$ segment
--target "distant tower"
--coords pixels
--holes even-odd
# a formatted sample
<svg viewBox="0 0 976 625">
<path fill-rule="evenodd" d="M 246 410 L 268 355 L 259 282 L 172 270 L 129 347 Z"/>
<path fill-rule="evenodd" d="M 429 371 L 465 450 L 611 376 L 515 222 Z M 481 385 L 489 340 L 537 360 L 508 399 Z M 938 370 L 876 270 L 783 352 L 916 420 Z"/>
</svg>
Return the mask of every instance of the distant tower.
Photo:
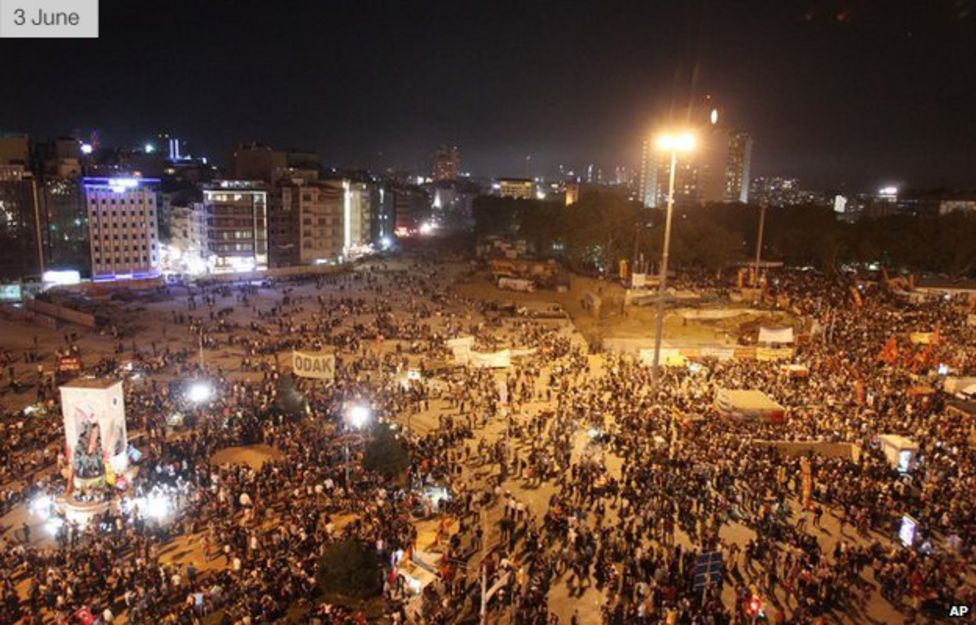
<svg viewBox="0 0 976 625">
<path fill-rule="evenodd" d="M 449 148 L 442 146 L 433 154 L 433 164 L 432 173 L 434 181 L 453 180 L 458 178 L 460 167 L 460 153 L 457 146 L 453 146 Z"/>
</svg>

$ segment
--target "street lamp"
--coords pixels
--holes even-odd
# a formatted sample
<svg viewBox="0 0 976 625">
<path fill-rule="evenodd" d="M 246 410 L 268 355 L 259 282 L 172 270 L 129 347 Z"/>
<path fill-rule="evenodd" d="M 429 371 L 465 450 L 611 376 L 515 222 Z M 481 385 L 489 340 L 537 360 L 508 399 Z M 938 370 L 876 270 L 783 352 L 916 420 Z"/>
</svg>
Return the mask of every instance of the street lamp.
<svg viewBox="0 0 976 625">
<path fill-rule="evenodd" d="M 214 389 L 212 385 L 205 381 L 198 381 L 191 385 L 187 393 L 187 397 L 192 403 L 197 404 L 208 402 L 212 397 L 214 393 Z"/>
<path fill-rule="evenodd" d="M 652 370 L 652 388 L 656 390 L 659 371 L 660 353 L 663 329 L 664 303 L 665 298 L 674 196 L 675 178 L 678 152 L 691 152 L 695 146 L 695 138 L 689 131 L 679 133 L 666 133 L 659 136 L 656 141 L 656 146 L 659 151 L 670 153 L 669 185 L 666 214 L 666 220 L 659 281 L 659 293 L 657 298 L 655 343 Z"/>
<path fill-rule="evenodd" d="M 348 406 L 345 411 L 344 420 L 347 426 L 356 430 L 360 430 L 367 425 L 372 416 L 371 408 L 367 404 L 357 403 Z M 349 466 L 351 457 L 348 440 L 343 445 L 344 457 L 344 461 L 345 487 L 347 491 L 350 489 L 350 473 Z"/>
</svg>

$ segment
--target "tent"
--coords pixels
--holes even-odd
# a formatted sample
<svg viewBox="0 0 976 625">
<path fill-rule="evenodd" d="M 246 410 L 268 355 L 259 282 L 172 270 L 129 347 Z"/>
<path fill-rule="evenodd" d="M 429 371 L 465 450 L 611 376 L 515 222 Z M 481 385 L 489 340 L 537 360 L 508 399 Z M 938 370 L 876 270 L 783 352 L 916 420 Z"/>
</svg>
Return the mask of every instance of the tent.
<svg viewBox="0 0 976 625">
<path fill-rule="evenodd" d="M 896 469 L 900 472 L 905 473 L 911 470 L 915 463 L 915 458 L 919 448 L 917 444 L 911 439 L 899 435 L 889 434 L 879 435 L 879 441 L 885 456 L 892 468 Z"/>
<path fill-rule="evenodd" d="M 777 328 L 761 326 L 759 330 L 758 343 L 763 344 L 789 344 L 794 342 L 794 336 L 792 327 Z"/>
<path fill-rule="evenodd" d="M 758 390 L 737 390 L 721 389 L 716 393 L 715 406 L 723 416 L 743 420 L 764 420 L 768 422 L 781 423 L 785 418 L 785 408 L 764 393 Z"/>
<path fill-rule="evenodd" d="M 976 396 L 976 377 L 953 377 L 946 377 L 943 383 L 943 389 L 946 393 L 954 395 L 960 398 Z"/>
</svg>

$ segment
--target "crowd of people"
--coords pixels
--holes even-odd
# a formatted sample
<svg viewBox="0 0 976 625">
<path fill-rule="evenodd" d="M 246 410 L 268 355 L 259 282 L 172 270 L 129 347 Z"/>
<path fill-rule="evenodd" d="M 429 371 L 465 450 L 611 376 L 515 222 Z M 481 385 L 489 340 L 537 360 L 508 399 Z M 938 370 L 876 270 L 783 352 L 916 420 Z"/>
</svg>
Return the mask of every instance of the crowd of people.
<svg viewBox="0 0 976 625">
<path fill-rule="evenodd" d="M 967 324 L 968 303 L 957 298 L 914 303 L 895 291 L 809 272 L 783 271 L 769 278 L 763 305 L 788 311 L 804 338 L 789 361 L 807 374 L 769 360 L 704 358 L 694 367 L 665 367 L 656 383 L 641 360 L 588 346 L 569 321 L 493 314 L 493 303 L 451 287 L 468 266 L 426 258 L 375 262 L 353 272 L 260 284 L 171 287 L 162 336 L 90 359 L 89 372 L 126 378 L 126 419 L 140 460 L 121 503 L 81 524 L 54 511 L 52 541 L 28 525 L 8 528 L 0 543 L 0 623 L 101 622 L 196 624 L 219 613 L 219 623 L 455 623 L 476 618 L 482 609 L 516 624 L 741 623 L 759 618 L 800 625 L 843 614 L 858 620 L 880 600 L 907 618 L 931 618 L 952 603 L 974 603 L 971 566 L 976 528 L 976 467 L 972 418 L 948 409 L 945 394 L 926 387 L 939 364 L 963 375 L 976 368 L 976 328 Z M 10 410 L 0 423 L 0 512 L 67 491 L 56 393 L 43 381 L 44 420 Z M 323 597 L 318 582 L 322 557 L 346 540 L 375 549 L 385 608 L 374 613 Z M 713 403 L 718 389 L 760 389 L 786 407 L 785 422 L 739 421 L 722 417 Z M 379 428 L 392 428 L 410 459 L 403 480 L 365 468 L 365 442 Z M 457 366 L 446 341 L 464 335 L 481 351 L 516 348 L 521 355 L 505 370 Z M 286 359 L 291 349 L 335 352 L 333 381 L 293 379 Z M 880 434 L 902 434 L 919 445 L 912 471 L 893 469 L 877 444 Z M 854 455 L 783 454 L 760 440 L 845 442 L 857 447 Z M 432 551 L 435 579 L 416 596 L 401 574 L 404 561 Z M 260 445 L 273 451 L 261 466 L 212 461 L 219 450 Z M 680 286 L 725 298 L 732 289 L 709 274 L 679 275 Z M 373 419 L 363 437 L 353 435 L 344 417 L 350 405 L 368 405 Z M 698 583 L 699 557 L 720 553 L 723 582 Z M 904 513 L 919 523 L 915 545 L 905 548 L 896 537 Z M 187 386 L 200 380 L 214 386 L 211 400 L 188 401 Z M 597 595 L 602 608 L 597 615 L 574 610 L 576 598 Z M 418 526 L 439 517 L 434 545 L 419 541 Z M 908 341 L 910 331 L 933 334 L 925 348 Z M 146 510 L 152 497 L 166 501 L 163 514 Z M 435 485 L 450 495 L 433 503 L 426 494 Z"/>
</svg>

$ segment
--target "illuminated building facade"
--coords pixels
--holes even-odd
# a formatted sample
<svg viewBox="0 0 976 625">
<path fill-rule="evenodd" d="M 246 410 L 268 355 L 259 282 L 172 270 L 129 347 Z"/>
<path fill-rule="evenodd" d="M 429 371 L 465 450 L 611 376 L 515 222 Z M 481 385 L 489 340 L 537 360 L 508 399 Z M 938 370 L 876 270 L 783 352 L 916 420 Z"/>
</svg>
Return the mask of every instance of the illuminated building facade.
<svg viewBox="0 0 976 625">
<path fill-rule="evenodd" d="M 159 277 L 160 257 L 158 237 L 156 184 L 160 181 L 156 179 L 115 177 L 111 178 L 82 178 L 89 226 L 91 266 L 91 273 L 93 281 L 102 281 L 120 279 L 143 279 Z"/>
<path fill-rule="evenodd" d="M 203 189 L 203 201 L 207 235 L 208 263 L 212 271 L 250 271 L 268 268 L 268 191 L 257 182 L 237 180 L 222 180 Z"/>
<path fill-rule="evenodd" d="M 495 181 L 493 188 L 499 196 L 517 199 L 534 199 L 536 195 L 535 192 L 535 183 L 532 179 L 526 178 L 500 178 Z"/>
</svg>

